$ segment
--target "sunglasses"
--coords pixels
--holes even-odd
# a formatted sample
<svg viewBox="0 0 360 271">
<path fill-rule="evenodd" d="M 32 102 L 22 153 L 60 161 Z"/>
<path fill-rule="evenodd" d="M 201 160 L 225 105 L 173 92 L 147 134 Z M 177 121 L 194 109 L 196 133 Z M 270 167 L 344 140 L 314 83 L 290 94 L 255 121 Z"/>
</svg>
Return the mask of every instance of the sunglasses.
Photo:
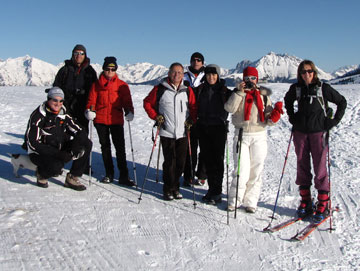
<svg viewBox="0 0 360 271">
<path fill-rule="evenodd" d="M 255 76 L 245 76 L 244 79 L 244 81 L 256 80 L 258 78 Z"/>
<path fill-rule="evenodd" d="M 64 99 L 59 100 L 54 98 L 51 98 L 52 101 L 58 103 L 63 103 L 64 101 Z"/>
<path fill-rule="evenodd" d="M 81 55 L 85 55 L 85 53 L 83 52 L 74 52 L 73 55 L 76 56 Z"/>
<path fill-rule="evenodd" d="M 314 70 L 303 70 L 299 73 L 304 74 L 309 73 L 310 74 L 314 72 Z"/>
<path fill-rule="evenodd" d="M 202 60 L 198 58 L 193 58 L 192 61 L 197 62 L 202 62 Z"/>
<path fill-rule="evenodd" d="M 116 70 L 116 68 L 105 68 L 104 71 L 110 71 L 115 72 Z"/>
</svg>

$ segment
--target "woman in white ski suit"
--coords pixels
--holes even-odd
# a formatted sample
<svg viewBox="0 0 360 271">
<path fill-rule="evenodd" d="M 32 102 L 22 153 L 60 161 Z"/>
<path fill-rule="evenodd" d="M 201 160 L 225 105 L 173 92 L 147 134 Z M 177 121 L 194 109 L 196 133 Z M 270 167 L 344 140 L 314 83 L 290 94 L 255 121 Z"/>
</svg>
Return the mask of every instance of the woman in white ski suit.
<svg viewBox="0 0 360 271">
<path fill-rule="evenodd" d="M 230 189 L 228 207 L 229 211 L 235 211 L 235 205 L 238 165 L 238 155 L 237 151 L 238 143 L 239 129 L 243 128 L 243 134 L 241 142 L 240 169 L 238 191 L 238 201 L 236 205 L 238 207 L 242 204 L 246 211 L 251 213 L 255 212 L 260 192 L 262 181 L 262 173 L 267 152 L 267 141 L 266 126 L 273 125 L 278 121 L 282 113 L 282 103 L 278 102 L 274 109 L 270 100 L 271 90 L 266 88 L 257 86 L 258 77 L 258 73 L 256 69 L 252 67 L 247 67 L 243 73 L 244 81 L 239 84 L 225 105 L 225 110 L 232 114 L 232 122 L 235 127 L 235 132 L 233 142 L 233 153 L 234 165 L 233 178 Z M 252 84 L 251 89 L 247 86 Z"/>
</svg>

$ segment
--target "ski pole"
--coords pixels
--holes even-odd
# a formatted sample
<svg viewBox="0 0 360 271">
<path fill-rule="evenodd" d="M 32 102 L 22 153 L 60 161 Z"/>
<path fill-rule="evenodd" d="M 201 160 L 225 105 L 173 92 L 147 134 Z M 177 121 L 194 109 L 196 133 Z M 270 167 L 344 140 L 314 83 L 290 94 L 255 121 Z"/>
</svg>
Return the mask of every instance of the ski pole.
<svg viewBox="0 0 360 271">
<path fill-rule="evenodd" d="M 331 192 L 331 171 L 330 154 L 330 149 L 329 140 L 330 134 L 328 130 L 327 133 L 327 138 L 328 156 L 328 168 L 329 190 L 329 204 L 330 216 L 329 220 L 330 226 L 330 233 L 331 233 L 333 229 L 332 224 L 332 209 Z"/>
<path fill-rule="evenodd" d="M 134 178 L 136 186 L 136 190 L 138 187 L 137 177 L 136 170 L 136 165 L 134 155 L 133 143 L 132 139 L 132 135 L 131 130 L 130 121 L 128 121 L 129 133 L 130 141 L 132 156 L 133 168 L 134 174 Z"/>
<path fill-rule="evenodd" d="M 160 182 L 159 181 L 159 164 L 161 149 L 161 142 L 159 142 L 158 155 L 157 160 L 157 164 L 156 179 L 156 183 Z"/>
<path fill-rule="evenodd" d="M 236 189 L 235 207 L 234 217 L 236 220 L 237 211 L 238 193 L 239 185 L 240 169 L 241 151 L 242 139 L 243 133 L 243 129 L 242 126 L 239 130 L 237 146 L 238 156 L 237 172 Z"/>
<path fill-rule="evenodd" d="M 92 148 L 91 148 L 89 156 L 89 186 L 91 185 L 92 173 Z M 92 134 L 93 126 L 93 120 L 92 120 L 90 121 L 89 122 L 89 138 L 92 143 L 93 132 Z M 94 105 L 90 106 L 90 111 L 94 111 L 94 106 L 92 106 Z"/>
<path fill-rule="evenodd" d="M 149 160 L 144 179 L 142 186 L 141 192 L 139 197 L 138 200 L 139 198 L 138 205 L 142 199 L 143 190 L 144 190 L 145 183 L 147 179 L 148 172 L 152 158 L 154 150 L 156 145 L 156 141 L 160 131 L 160 127 L 162 126 L 158 125 L 152 149 Z"/>
<path fill-rule="evenodd" d="M 228 142 L 228 138 L 226 138 L 226 174 L 227 190 L 227 225 L 229 225 L 229 153 Z M 227 132 L 228 134 L 228 131 Z"/>
<path fill-rule="evenodd" d="M 283 167 L 282 172 L 279 183 L 279 185 L 275 202 L 272 215 L 270 218 L 271 218 L 271 220 L 269 224 L 264 230 L 265 231 L 269 228 L 271 227 L 272 222 L 275 217 L 275 212 L 277 205 L 277 203 L 279 196 L 282 180 L 284 175 L 285 167 L 287 162 L 289 151 L 290 148 L 293 135 L 293 131 L 291 131 L 291 133 L 287 150 Z"/>
<path fill-rule="evenodd" d="M 191 184 L 193 192 L 193 201 L 194 209 L 196 209 L 195 193 L 194 184 L 194 175 L 192 163 L 192 153 L 191 149 L 190 132 L 190 128 L 185 128 L 187 129 L 186 134 L 187 132 L 187 137 L 189 153 L 190 166 L 191 178 Z"/>
</svg>

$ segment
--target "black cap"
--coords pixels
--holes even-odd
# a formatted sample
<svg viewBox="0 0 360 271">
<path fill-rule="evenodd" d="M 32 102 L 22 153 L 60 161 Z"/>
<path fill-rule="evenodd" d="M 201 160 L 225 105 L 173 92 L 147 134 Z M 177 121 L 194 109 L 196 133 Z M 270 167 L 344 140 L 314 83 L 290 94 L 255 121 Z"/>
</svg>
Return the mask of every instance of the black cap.
<svg viewBox="0 0 360 271">
<path fill-rule="evenodd" d="M 191 57 L 190 62 L 194 60 L 193 59 L 197 58 L 201 59 L 202 63 L 204 63 L 204 57 L 201 53 L 197 52 L 196 52 L 194 53 L 193 53 Z"/>
<path fill-rule="evenodd" d="M 103 70 L 108 67 L 110 66 L 111 67 L 115 67 L 117 70 L 118 66 L 116 62 L 117 60 L 116 58 L 112 56 L 109 56 L 104 58 Z"/>
<path fill-rule="evenodd" d="M 86 57 L 86 50 L 85 46 L 81 45 L 82 44 L 78 44 L 76 45 L 75 45 L 74 49 L 72 51 L 73 54 L 75 51 L 83 51 L 85 54 Z"/>
</svg>

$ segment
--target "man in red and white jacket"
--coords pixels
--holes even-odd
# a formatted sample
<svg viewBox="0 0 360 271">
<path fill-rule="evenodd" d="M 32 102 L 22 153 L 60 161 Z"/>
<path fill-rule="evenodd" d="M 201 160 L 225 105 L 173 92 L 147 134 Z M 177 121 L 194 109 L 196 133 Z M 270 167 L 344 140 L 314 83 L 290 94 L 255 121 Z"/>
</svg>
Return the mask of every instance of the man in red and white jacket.
<svg viewBox="0 0 360 271">
<path fill-rule="evenodd" d="M 181 199 L 182 197 L 179 191 L 180 184 L 179 179 L 183 173 L 187 152 L 186 126 L 189 127 L 196 121 L 196 103 L 195 96 L 192 89 L 183 85 L 184 69 L 180 63 L 173 63 L 170 67 L 168 75 L 159 85 L 155 86 L 144 100 L 144 108 L 150 118 L 156 121 L 160 128 L 160 138 L 163 149 L 164 160 L 163 167 L 163 183 L 164 181 L 163 194 L 165 200 Z"/>
</svg>

